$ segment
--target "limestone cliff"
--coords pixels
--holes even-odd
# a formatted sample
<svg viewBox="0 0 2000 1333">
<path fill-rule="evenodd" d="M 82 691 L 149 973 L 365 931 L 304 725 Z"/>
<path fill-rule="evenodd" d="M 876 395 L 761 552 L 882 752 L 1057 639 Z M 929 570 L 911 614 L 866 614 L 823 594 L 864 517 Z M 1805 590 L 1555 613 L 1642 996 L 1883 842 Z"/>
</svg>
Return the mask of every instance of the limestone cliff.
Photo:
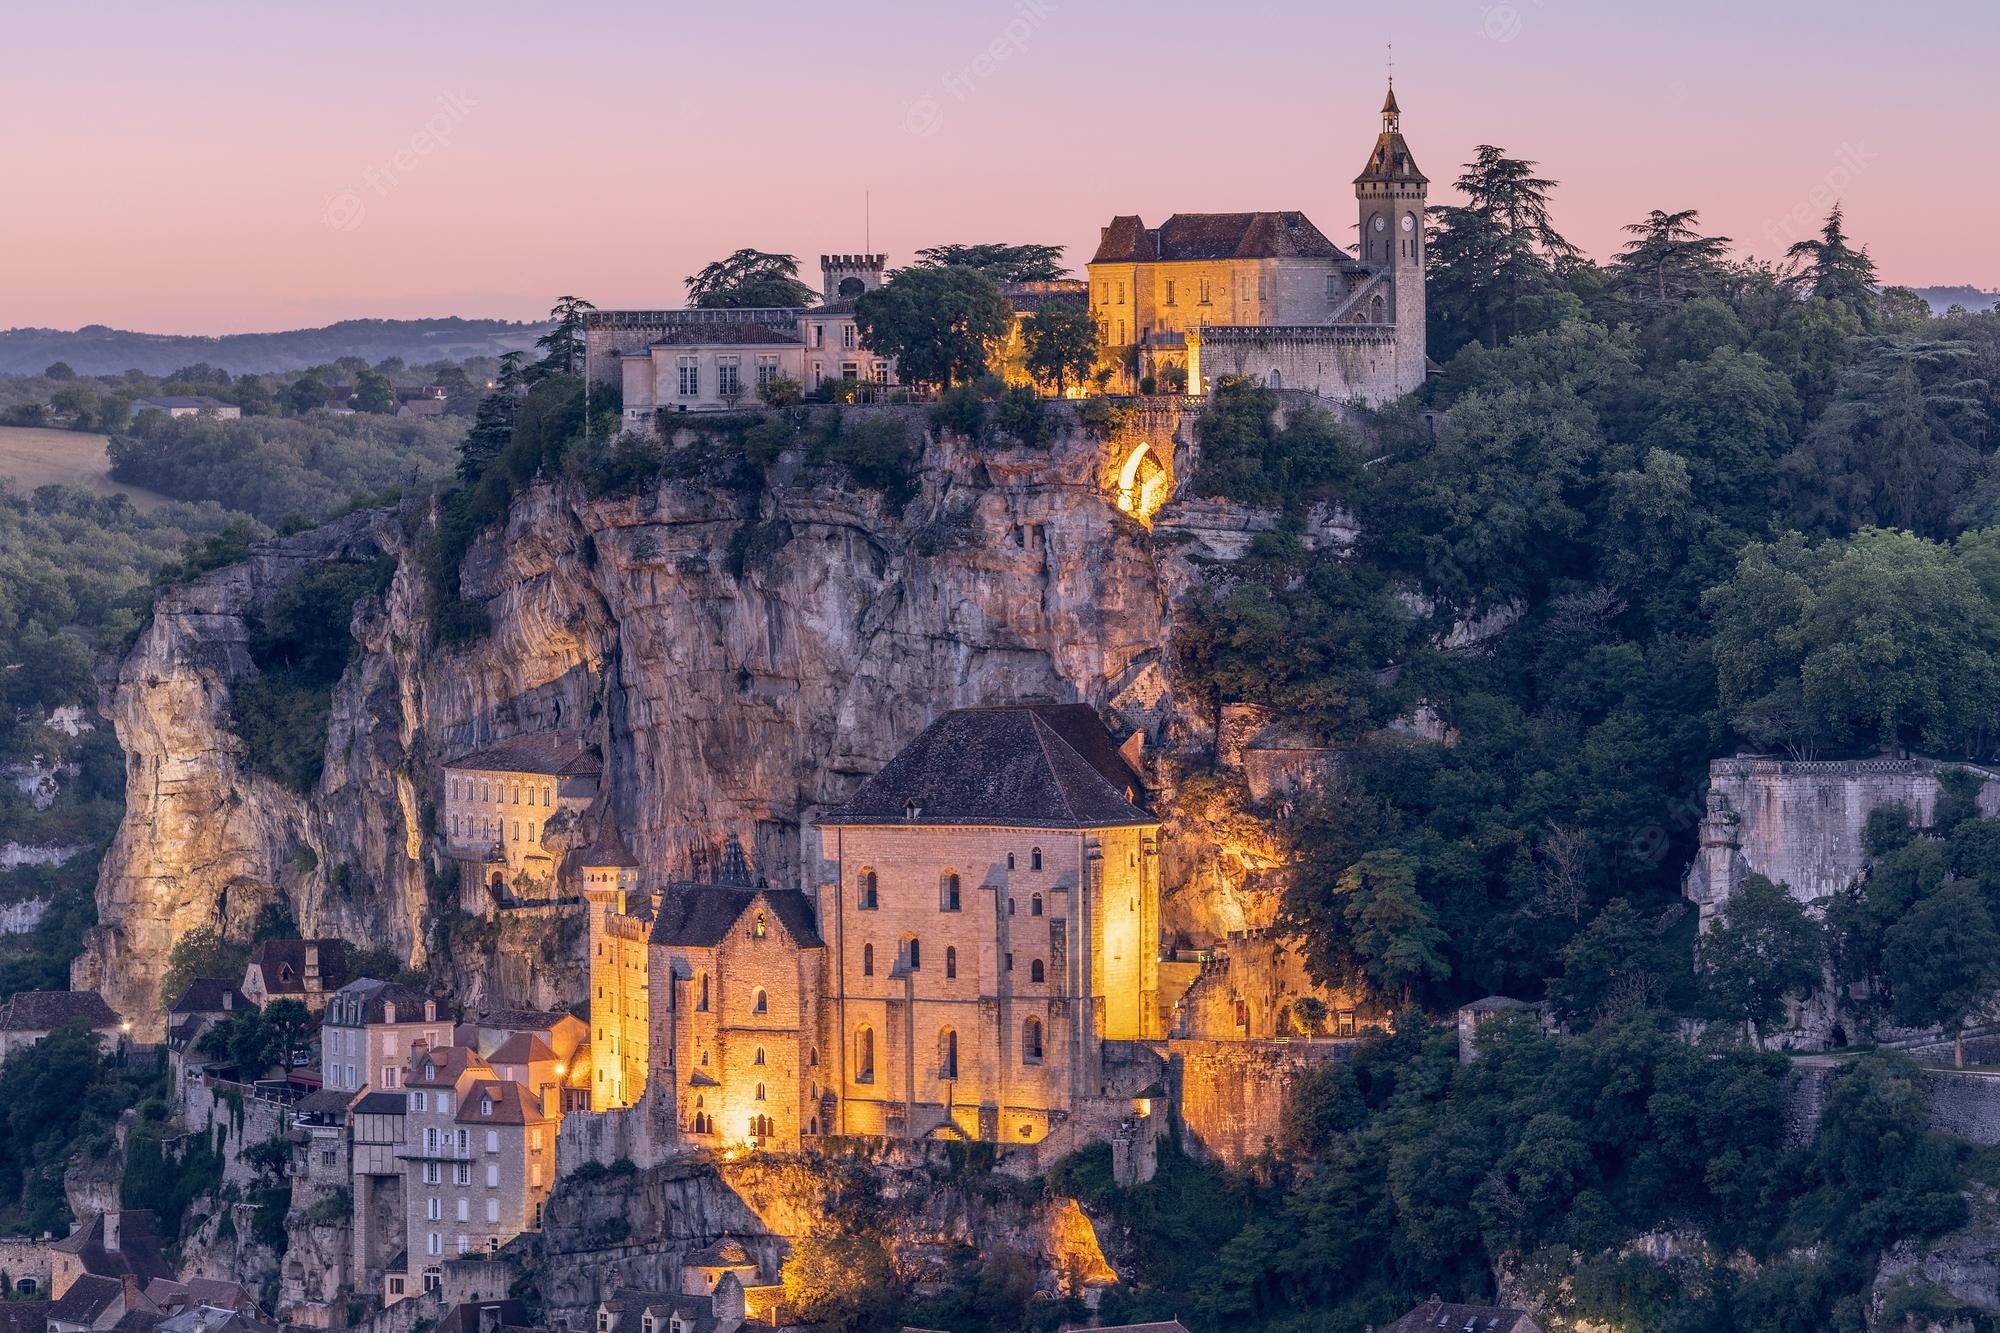
<svg viewBox="0 0 2000 1333">
<path fill-rule="evenodd" d="M 137 645 L 103 680 L 102 705 L 129 757 L 127 816 L 99 877 L 100 923 L 73 973 L 154 1034 L 162 960 L 178 933 L 209 922 L 243 933 L 268 901 L 283 900 L 306 933 L 331 933 L 424 960 L 442 944 L 427 892 L 442 760 L 476 743 L 557 727 L 584 729 L 603 750 L 606 789 L 634 851 L 651 866 L 684 871 L 693 852 L 735 836 L 774 882 L 813 873 L 810 819 L 946 708 L 999 700 L 1080 699 L 1181 748 L 1201 743 L 1203 710 L 1177 708 L 1165 662 L 1171 604 L 1216 530 L 1251 531 L 1269 521 L 1208 502 L 1176 533 L 1173 505 L 1151 530 L 1115 507 L 1117 465 L 1143 434 L 1158 450 L 1188 432 L 1176 413 L 1153 411 L 1107 442 L 1068 425 L 1049 449 L 992 449 L 945 437 L 927 448 L 919 491 L 900 511 L 840 473 L 782 457 L 761 490 L 679 480 L 626 499 L 592 499 L 569 487 L 535 484 L 465 560 L 461 588 L 489 610 L 492 633 L 462 650 L 433 650 L 424 582 L 413 558 L 430 516 L 371 512 L 259 548 L 249 560 L 167 593 Z M 249 673 L 248 619 L 292 573 L 313 561 L 381 552 L 399 561 L 387 593 L 357 606 L 352 627 L 361 649 L 335 691 L 323 780 L 308 798 L 251 772 L 230 722 L 230 688 Z M 494 941 L 481 958 L 450 960 L 462 989 L 521 1004 L 567 999 L 575 984 L 573 960 Z M 1176 924 L 1197 938 L 1263 926 L 1269 893 L 1240 894 L 1251 867 L 1182 858 L 1201 888 L 1176 909 Z"/>
</svg>

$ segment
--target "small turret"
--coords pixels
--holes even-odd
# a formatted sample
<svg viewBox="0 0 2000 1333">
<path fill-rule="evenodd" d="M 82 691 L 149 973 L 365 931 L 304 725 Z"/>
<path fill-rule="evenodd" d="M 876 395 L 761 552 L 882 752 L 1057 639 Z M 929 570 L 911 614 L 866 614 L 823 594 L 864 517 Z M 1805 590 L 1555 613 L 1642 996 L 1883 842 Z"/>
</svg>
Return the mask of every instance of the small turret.
<svg viewBox="0 0 2000 1333">
<path fill-rule="evenodd" d="M 823 280 L 823 300 L 829 304 L 852 300 L 865 292 L 879 289 L 883 284 L 886 254 L 822 254 L 821 261 Z"/>
</svg>

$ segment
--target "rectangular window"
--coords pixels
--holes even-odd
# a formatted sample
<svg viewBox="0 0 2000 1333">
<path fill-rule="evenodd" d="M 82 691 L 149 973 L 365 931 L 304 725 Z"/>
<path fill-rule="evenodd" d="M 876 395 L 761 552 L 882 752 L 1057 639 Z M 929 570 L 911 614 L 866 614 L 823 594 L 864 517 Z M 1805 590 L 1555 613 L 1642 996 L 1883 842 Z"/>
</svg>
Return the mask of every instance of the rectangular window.
<svg viewBox="0 0 2000 1333">
<path fill-rule="evenodd" d="M 428 1254 L 437 1255 L 442 1253 L 442 1244 L 441 1233 L 431 1232 L 427 1236 L 426 1248 Z"/>
<path fill-rule="evenodd" d="M 699 395 L 699 376 L 698 359 L 694 357 L 680 357 L 678 361 L 678 392 L 680 397 L 694 397 Z"/>
<path fill-rule="evenodd" d="M 1121 305 L 1126 301 L 1125 285 L 1122 281 L 1117 284 L 1117 303 Z"/>
<path fill-rule="evenodd" d="M 889 383 L 889 367 L 887 362 L 879 360 L 873 364 L 873 377 L 876 384 L 885 385 Z"/>
<path fill-rule="evenodd" d="M 1176 305 L 1176 293 L 1177 285 L 1175 280 L 1167 280 L 1165 284 L 1165 305 L 1171 307 Z"/>
<path fill-rule="evenodd" d="M 440 1198 L 436 1196 L 429 1196 L 426 1201 L 427 1218 L 431 1220 L 440 1220 L 442 1216 L 442 1203 Z"/>
<path fill-rule="evenodd" d="M 845 349 L 853 349 L 857 347 L 857 327 L 852 324 L 843 324 L 841 346 Z"/>
<path fill-rule="evenodd" d="M 779 358 L 774 355 L 758 355 L 756 365 L 756 383 L 760 388 L 780 376 Z"/>
<path fill-rule="evenodd" d="M 849 380 L 859 380 L 859 367 L 857 362 L 846 361 L 841 363 L 841 378 Z"/>
<path fill-rule="evenodd" d="M 486 1169 L 486 1187 L 491 1188 L 496 1188 L 500 1185 L 499 1174 L 499 1168 L 497 1163 L 488 1163 Z"/>
<path fill-rule="evenodd" d="M 1257 298 L 1260 303 L 1267 299 L 1267 281 L 1265 275 L 1259 275 L 1257 282 Z"/>
<path fill-rule="evenodd" d="M 456 1164 L 454 1176 L 455 1184 L 462 1186 L 469 1186 L 472 1182 L 470 1163 L 462 1163 Z"/>
<path fill-rule="evenodd" d="M 824 363 L 815 360 L 812 367 L 812 387 L 816 390 L 822 386 L 824 379 Z"/>
<path fill-rule="evenodd" d="M 816 322 L 812 327 L 812 337 L 811 346 L 817 349 L 824 346 L 824 325 Z"/>
<path fill-rule="evenodd" d="M 718 375 L 718 393 L 725 398 L 738 396 L 743 392 L 739 366 L 739 358 L 734 356 L 718 357 L 717 371 Z"/>
<path fill-rule="evenodd" d="M 456 1248 L 458 1254 L 463 1255 L 467 1253 L 469 1249 L 469 1239 L 467 1235 L 460 1233 L 456 1238 Z M 463 1221 L 468 1219 L 461 1217 L 459 1220 Z"/>
<path fill-rule="evenodd" d="M 499 1152 L 498 1132 L 490 1129 L 486 1133 L 485 1151 L 490 1154 Z"/>
<path fill-rule="evenodd" d="M 1326 299 L 1329 303 L 1334 302 L 1337 298 L 1337 292 L 1338 274 L 1328 274 L 1325 279 Z"/>
<path fill-rule="evenodd" d="M 1211 305 L 1211 296 L 1210 283 L 1207 278 L 1203 278 L 1199 280 L 1198 293 L 1198 302 L 1202 305 Z"/>
<path fill-rule="evenodd" d="M 531 1188 L 539 1188 L 542 1184 L 542 1164 L 538 1161 L 530 1163 L 529 1172 L 529 1184 Z"/>
<path fill-rule="evenodd" d="M 490 1197 L 486 1202 L 486 1220 L 490 1223 L 499 1223 L 499 1199 Z"/>
<path fill-rule="evenodd" d="M 441 1182 L 441 1168 L 437 1162 L 424 1162 L 423 1173 L 424 1184 L 437 1184 Z"/>
<path fill-rule="evenodd" d="M 469 1200 L 460 1197 L 457 1201 L 457 1220 L 462 1222 L 470 1220 L 469 1215 Z"/>
</svg>

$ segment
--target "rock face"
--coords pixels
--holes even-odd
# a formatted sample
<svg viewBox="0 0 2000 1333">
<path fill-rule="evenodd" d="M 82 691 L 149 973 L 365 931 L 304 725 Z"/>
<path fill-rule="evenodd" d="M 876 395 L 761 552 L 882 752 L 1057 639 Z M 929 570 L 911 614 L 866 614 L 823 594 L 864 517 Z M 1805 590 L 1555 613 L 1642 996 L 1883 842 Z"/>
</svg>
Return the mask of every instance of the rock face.
<svg viewBox="0 0 2000 1333">
<path fill-rule="evenodd" d="M 818 869 L 809 820 L 947 708 L 998 701 L 1085 700 L 1157 742 L 1200 744 L 1206 721 L 1176 706 L 1166 665 L 1170 600 L 1198 577 L 1180 541 L 1164 541 L 1116 508 L 1106 480 L 1133 440 L 1098 440 L 1071 426 L 1047 449 L 989 449 L 945 437 L 927 448 L 921 488 L 900 512 L 838 473 L 780 460 L 761 491 L 673 481 L 629 499 L 596 499 L 543 483 L 519 496 L 502 530 L 481 538 L 462 567 L 461 588 L 488 608 L 492 633 L 464 649 L 434 650 L 417 551 L 428 515 L 368 513 L 260 547 L 250 559 L 167 594 L 134 649 L 103 681 L 102 706 L 129 758 L 127 816 L 100 872 L 98 925 L 73 970 L 73 985 L 98 988 L 144 1037 L 158 1037 L 158 983 L 171 941 L 197 925 L 218 924 L 242 939 L 267 903 L 283 902 L 306 934 L 334 934 L 422 961 L 443 945 L 429 891 L 442 760 L 475 744 L 542 730 L 581 729 L 602 748 L 608 797 L 631 847 L 655 874 L 679 873 L 735 836 L 772 882 L 809 882 Z M 322 782 L 308 798 L 252 772 L 230 722 L 230 689 L 250 672 L 249 619 L 290 576 L 317 560 L 384 553 L 399 563 L 387 592 L 356 607 L 357 655 L 335 690 Z M 486 940 L 487 956 L 449 959 L 460 988 L 526 1004 L 571 998 L 575 960 Z M 1177 925 L 1196 936 L 1268 926 L 1268 892 L 1243 893 L 1243 874 L 1191 895 Z M 1143 426 L 1155 449 L 1182 425 L 1148 418 Z M 1215 883 L 1215 866 L 1186 856 L 1190 879 Z M 1210 909 L 1193 899 L 1218 890 L 1231 900 Z"/>
</svg>

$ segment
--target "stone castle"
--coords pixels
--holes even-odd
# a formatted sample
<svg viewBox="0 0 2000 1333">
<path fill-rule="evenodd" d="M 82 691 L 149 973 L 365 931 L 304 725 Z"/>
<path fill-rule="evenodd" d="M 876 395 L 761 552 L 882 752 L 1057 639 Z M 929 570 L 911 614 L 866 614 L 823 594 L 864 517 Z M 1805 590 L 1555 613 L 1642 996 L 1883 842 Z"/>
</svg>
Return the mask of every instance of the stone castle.
<svg viewBox="0 0 2000 1333">
<path fill-rule="evenodd" d="M 841 805 L 818 816 L 823 871 L 813 892 L 754 883 L 739 857 L 705 881 L 643 886 L 641 868 L 611 835 L 585 854 L 594 1111 L 641 1108 L 647 1140 L 658 1146 L 795 1149 L 820 1135 L 863 1135 L 1060 1146 L 1109 1135 L 1142 1112 L 1163 1067 L 1143 1044 L 1166 1037 L 1159 959 L 1158 821 L 1146 808 L 1139 774 L 1087 705 L 964 708 L 943 715 Z"/>
<path fill-rule="evenodd" d="M 1017 321 L 1008 347 L 1018 350 L 1019 321 L 1054 300 L 1086 304 L 1098 326 L 1102 383 L 1111 391 L 1205 394 L 1223 376 L 1245 377 L 1341 402 L 1381 403 L 1419 388 L 1428 372 L 1425 325 L 1425 209 L 1428 185 L 1401 131 L 1399 108 L 1392 85 L 1382 107 L 1380 131 L 1355 185 L 1359 239 L 1351 256 L 1297 210 L 1175 215 L 1151 229 L 1136 214 L 1113 217 L 1087 266 L 1088 282 L 1019 283 L 1002 287 Z M 883 254 L 821 255 L 822 303 L 805 308 L 601 310 L 585 316 L 586 378 L 592 385 L 620 385 L 626 430 L 657 433 L 662 414 L 729 410 L 756 403 L 761 388 L 781 376 L 812 392 L 844 384 L 843 394 L 887 392 L 899 384 L 894 361 L 869 351 L 855 321 L 856 299 L 892 278 Z M 1008 356 L 1000 366 L 1010 378 L 1025 378 Z"/>
</svg>

